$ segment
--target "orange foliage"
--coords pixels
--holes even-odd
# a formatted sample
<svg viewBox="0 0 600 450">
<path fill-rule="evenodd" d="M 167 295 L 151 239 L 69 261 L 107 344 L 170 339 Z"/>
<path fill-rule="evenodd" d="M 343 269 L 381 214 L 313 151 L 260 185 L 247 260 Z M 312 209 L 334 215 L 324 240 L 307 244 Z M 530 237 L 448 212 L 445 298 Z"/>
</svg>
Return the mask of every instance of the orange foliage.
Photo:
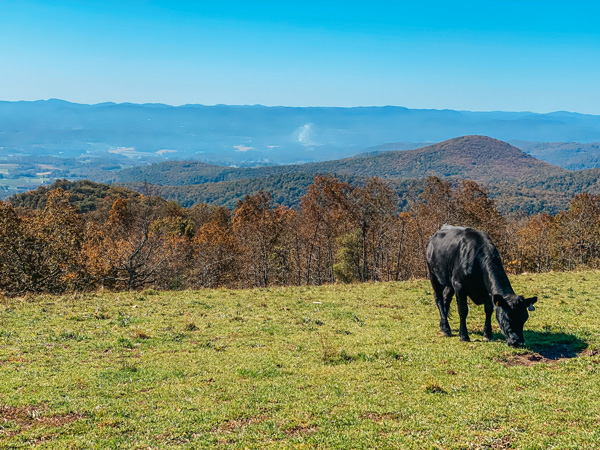
<svg viewBox="0 0 600 450">
<path fill-rule="evenodd" d="M 498 247 L 508 272 L 567 270 L 580 266 L 600 268 L 600 196 L 584 194 L 576 196 L 566 210 L 554 217 L 544 214 L 527 217 L 502 217 L 486 189 L 469 180 L 454 184 L 435 177 L 428 178 L 421 198 L 414 197 L 409 210 L 398 213 L 396 194 L 381 180 L 373 178 L 361 186 L 353 186 L 332 176 L 318 175 L 303 197 L 298 211 L 274 203 L 269 193 L 259 192 L 240 201 L 233 212 L 221 207 L 201 205 L 189 209 L 149 196 L 115 200 L 112 205 L 94 213 L 80 214 L 70 201 L 69 193 L 58 189 L 49 192 L 43 211 L 16 209 L 6 202 L 0 202 L 0 292 L 15 295 L 31 292 L 61 292 L 102 287 L 110 289 L 137 289 L 149 286 L 165 289 L 229 286 L 234 287 L 329 283 L 337 281 L 400 280 L 426 276 L 424 252 L 430 236 L 444 223 L 474 227 L 487 232 Z"/>
</svg>

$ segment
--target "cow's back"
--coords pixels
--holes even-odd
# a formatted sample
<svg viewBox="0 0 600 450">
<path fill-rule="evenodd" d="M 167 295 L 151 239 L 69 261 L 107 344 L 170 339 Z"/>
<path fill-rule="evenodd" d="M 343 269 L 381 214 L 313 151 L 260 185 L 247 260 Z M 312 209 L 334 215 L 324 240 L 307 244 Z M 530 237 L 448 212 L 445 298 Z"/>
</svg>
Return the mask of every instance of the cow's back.
<svg viewBox="0 0 600 450">
<path fill-rule="evenodd" d="M 453 286 L 456 282 L 461 283 L 473 277 L 480 281 L 481 268 L 480 266 L 483 254 L 490 251 L 496 251 L 487 234 L 474 229 L 444 225 L 441 229 L 432 236 L 427 247 L 426 256 L 430 277 L 435 277 L 442 286 Z"/>
</svg>

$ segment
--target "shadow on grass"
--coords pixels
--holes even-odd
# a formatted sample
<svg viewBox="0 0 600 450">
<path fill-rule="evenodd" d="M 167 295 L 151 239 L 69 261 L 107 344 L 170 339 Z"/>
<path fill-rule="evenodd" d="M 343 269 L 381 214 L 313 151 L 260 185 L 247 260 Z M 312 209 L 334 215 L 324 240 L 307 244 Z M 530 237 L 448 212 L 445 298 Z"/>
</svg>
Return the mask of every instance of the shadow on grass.
<svg viewBox="0 0 600 450">
<path fill-rule="evenodd" d="M 528 331 L 524 331 L 525 345 L 525 349 L 537 354 L 547 360 L 552 360 L 567 359 L 576 357 L 588 347 L 588 344 L 575 336 L 570 334 L 562 333 Z M 499 332 L 493 332 L 493 341 L 505 341 L 504 336 Z M 473 332 L 470 334 L 483 336 L 483 332 Z"/>
<path fill-rule="evenodd" d="M 560 332 L 561 333 L 525 331 L 524 335 L 527 349 L 539 354 L 549 360 L 555 360 L 567 358 L 572 358 L 576 357 L 588 347 L 587 343 L 573 335 Z"/>
</svg>

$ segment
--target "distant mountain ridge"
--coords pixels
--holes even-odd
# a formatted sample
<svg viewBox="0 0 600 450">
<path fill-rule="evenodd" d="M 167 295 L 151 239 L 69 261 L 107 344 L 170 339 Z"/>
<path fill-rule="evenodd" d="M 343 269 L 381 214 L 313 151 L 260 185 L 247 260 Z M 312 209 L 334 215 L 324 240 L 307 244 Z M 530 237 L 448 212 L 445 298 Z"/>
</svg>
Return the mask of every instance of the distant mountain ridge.
<svg viewBox="0 0 600 450">
<path fill-rule="evenodd" d="M 570 170 L 582 170 L 600 167 L 600 142 L 583 143 L 571 142 L 546 142 L 542 143 L 536 142 L 521 142 L 517 141 L 512 143 L 534 157 Z"/>
<path fill-rule="evenodd" d="M 94 105 L 77 104 L 59 100 L 29 102 L 0 102 L 0 146 L 6 154 L 40 154 L 74 157 L 109 153 L 126 155 L 133 165 L 138 158 L 189 159 L 222 164 L 276 164 L 328 160 L 346 157 L 389 142 L 402 142 L 407 148 L 425 142 L 438 142 L 462 135 L 485 135 L 506 141 L 559 142 L 576 142 L 587 143 L 600 141 L 600 116 L 563 112 L 540 114 L 525 112 L 478 112 L 443 110 L 419 110 L 393 106 L 340 108 L 330 107 L 279 107 L 218 105 L 214 106 L 194 105 L 173 106 L 160 104 L 103 103 Z"/>
</svg>

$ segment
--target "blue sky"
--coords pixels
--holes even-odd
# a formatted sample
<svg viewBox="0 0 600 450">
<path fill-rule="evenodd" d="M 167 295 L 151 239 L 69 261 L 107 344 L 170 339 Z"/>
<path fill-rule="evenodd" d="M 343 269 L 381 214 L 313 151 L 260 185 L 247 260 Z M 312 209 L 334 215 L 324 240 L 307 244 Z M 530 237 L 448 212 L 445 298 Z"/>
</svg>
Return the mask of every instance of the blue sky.
<svg viewBox="0 0 600 450">
<path fill-rule="evenodd" d="M 54 1 L 0 0 L 0 100 L 28 100 L 56 98 L 85 103 L 112 102 L 158 102 L 176 105 L 189 103 L 212 104 L 252 104 L 302 106 L 347 106 L 394 105 L 418 108 L 551 112 L 559 109 L 600 115 L 600 2 L 594 1 L 384 1 L 305 1 L 301 2 L 263 1 Z"/>
</svg>

